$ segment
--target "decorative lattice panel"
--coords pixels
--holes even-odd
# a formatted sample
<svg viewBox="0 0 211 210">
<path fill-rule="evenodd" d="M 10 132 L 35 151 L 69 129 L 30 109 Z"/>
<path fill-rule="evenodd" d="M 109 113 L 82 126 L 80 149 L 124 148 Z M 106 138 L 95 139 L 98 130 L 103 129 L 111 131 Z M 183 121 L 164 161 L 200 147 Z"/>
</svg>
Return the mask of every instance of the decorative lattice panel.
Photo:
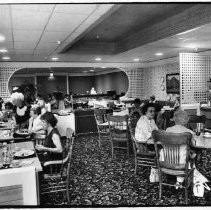
<svg viewBox="0 0 211 210">
<path fill-rule="evenodd" d="M 148 98 L 152 95 L 155 95 L 157 100 L 165 100 L 167 99 L 166 86 L 166 74 L 177 73 L 179 73 L 179 63 L 177 62 L 173 63 L 172 63 L 155 66 L 144 68 L 143 73 L 143 88 L 144 90 L 143 95 L 143 99 L 150 99 Z M 173 100 L 174 96 L 171 94 L 169 94 Z M 161 89 L 161 86 L 164 86 L 164 90 Z M 163 76 L 164 80 L 161 79 Z"/>
<path fill-rule="evenodd" d="M 139 98 L 143 98 L 144 89 L 143 84 L 144 79 L 143 76 L 143 70 L 141 69 L 123 69 L 126 74 L 127 74 L 129 82 L 128 93 L 127 91 L 126 97 L 130 98 L 134 98 L 138 97 Z"/>
<path fill-rule="evenodd" d="M 180 85 L 181 103 L 184 104 L 189 104 L 198 103 L 203 101 L 207 101 L 207 80 L 208 82 L 211 76 L 211 57 L 197 54 L 198 53 L 181 53 L 180 56 L 180 81 L 181 79 Z"/>
<path fill-rule="evenodd" d="M 8 89 L 8 85 L 9 79 L 12 75 L 13 73 L 19 69 L 21 68 L 11 67 L 0 67 L 0 97 L 1 97 L 5 100 L 7 100 L 9 98 L 10 94 Z"/>
</svg>

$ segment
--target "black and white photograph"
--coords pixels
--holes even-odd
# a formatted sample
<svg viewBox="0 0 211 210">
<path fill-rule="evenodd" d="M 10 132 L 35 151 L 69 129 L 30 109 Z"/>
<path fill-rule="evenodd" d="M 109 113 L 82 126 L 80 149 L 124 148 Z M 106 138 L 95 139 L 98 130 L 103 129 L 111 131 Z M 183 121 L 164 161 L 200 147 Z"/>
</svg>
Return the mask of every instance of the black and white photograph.
<svg viewBox="0 0 211 210">
<path fill-rule="evenodd" d="M 211 205 L 211 74 L 211 2 L 189 1 L 101 1 L 81 0 L 77 1 L 67 0 L 41 1 L 1 0 L 0 5 L 0 208 L 11 208 L 124 208 L 210 207 Z"/>
</svg>

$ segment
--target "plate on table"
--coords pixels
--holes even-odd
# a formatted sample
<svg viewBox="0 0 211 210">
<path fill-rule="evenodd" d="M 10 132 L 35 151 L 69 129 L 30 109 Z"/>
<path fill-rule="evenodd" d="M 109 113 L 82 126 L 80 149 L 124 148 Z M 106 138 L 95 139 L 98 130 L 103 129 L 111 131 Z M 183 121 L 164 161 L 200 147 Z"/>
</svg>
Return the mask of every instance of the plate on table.
<svg viewBox="0 0 211 210">
<path fill-rule="evenodd" d="M 15 133 L 19 135 L 26 136 L 30 135 L 29 134 L 27 130 L 17 130 Z"/>
<path fill-rule="evenodd" d="M 15 157 L 22 158 L 28 157 L 34 155 L 35 151 L 34 153 L 34 150 L 23 150 L 16 152 L 14 155 Z"/>
<path fill-rule="evenodd" d="M 207 138 L 211 138 L 211 133 L 205 132 L 203 136 L 203 137 Z"/>
</svg>

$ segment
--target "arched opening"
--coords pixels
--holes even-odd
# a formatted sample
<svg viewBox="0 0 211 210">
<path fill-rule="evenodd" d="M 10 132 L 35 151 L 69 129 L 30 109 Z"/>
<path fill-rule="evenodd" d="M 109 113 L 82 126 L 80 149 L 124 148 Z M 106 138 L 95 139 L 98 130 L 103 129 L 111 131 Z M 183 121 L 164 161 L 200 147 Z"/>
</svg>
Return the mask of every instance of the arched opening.
<svg viewBox="0 0 211 210">
<path fill-rule="evenodd" d="M 89 94 L 93 86 L 98 94 L 105 94 L 109 91 L 116 91 L 116 95 L 121 95 L 126 94 L 128 90 L 129 84 L 128 78 L 125 72 L 120 69 L 114 68 L 87 68 L 71 67 L 69 68 L 27 68 L 21 69 L 15 72 L 10 78 L 8 84 L 8 89 L 11 94 L 14 89 L 16 89 L 23 84 L 32 84 L 36 87 L 37 93 L 41 94 L 43 97 L 47 97 L 47 95 L 56 92 L 69 93 L 71 92 L 78 95 Z M 51 79 L 50 74 L 54 74 Z"/>
</svg>

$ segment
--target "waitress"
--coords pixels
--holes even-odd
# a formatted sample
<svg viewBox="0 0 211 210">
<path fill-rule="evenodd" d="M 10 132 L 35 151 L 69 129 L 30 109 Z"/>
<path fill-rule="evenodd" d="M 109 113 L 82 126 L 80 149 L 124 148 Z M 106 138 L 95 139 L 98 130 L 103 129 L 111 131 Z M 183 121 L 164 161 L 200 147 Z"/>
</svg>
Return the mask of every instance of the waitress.
<svg viewBox="0 0 211 210">
<path fill-rule="evenodd" d="M 13 111 L 14 111 L 16 123 L 21 128 L 28 128 L 29 121 L 30 115 L 30 111 L 31 105 L 26 105 L 23 94 L 19 92 L 16 92 L 11 95 L 11 102 L 13 103 L 14 107 Z"/>
</svg>

